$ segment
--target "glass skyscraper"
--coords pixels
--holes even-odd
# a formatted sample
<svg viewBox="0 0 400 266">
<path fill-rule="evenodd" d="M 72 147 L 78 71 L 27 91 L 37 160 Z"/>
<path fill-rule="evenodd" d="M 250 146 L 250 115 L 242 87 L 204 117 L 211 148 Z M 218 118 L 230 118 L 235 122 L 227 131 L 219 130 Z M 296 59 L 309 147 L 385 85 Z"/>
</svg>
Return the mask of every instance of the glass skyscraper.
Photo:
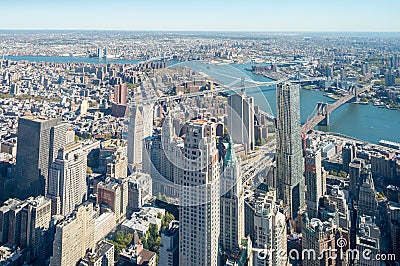
<svg viewBox="0 0 400 266">
<path fill-rule="evenodd" d="M 276 152 L 277 174 L 278 197 L 283 200 L 286 205 L 289 206 L 289 213 L 292 219 L 296 218 L 299 209 L 304 207 L 305 203 L 305 184 L 303 174 L 303 161 L 301 137 L 300 114 L 300 95 L 299 86 L 286 83 L 282 83 L 277 85 L 276 101 L 277 105 L 277 148 Z"/>
</svg>

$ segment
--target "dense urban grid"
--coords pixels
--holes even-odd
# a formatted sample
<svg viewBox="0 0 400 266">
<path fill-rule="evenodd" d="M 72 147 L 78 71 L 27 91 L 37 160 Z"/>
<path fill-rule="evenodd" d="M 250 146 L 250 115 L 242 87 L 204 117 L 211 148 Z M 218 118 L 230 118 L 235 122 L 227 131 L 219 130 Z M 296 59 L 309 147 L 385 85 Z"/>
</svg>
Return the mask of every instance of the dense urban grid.
<svg viewBox="0 0 400 266">
<path fill-rule="evenodd" d="M 400 257 L 400 138 L 373 143 L 323 129 L 330 125 L 330 114 L 345 104 L 372 105 L 390 112 L 400 112 L 400 36 L 395 34 L 309 33 L 299 34 L 279 33 L 56 31 L 0 31 L 0 265 L 100 266 L 123 265 L 175 266 L 200 265 L 214 266 L 275 265 L 396 265 Z M 319 91 L 331 99 L 331 103 L 319 102 L 305 123 L 301 124 L 300 95 L 303 90 Z M 257 103 L 249 90 L 262 90 L 266 86 L 276 91 L 274 113 Z M 221 70 L 220 66 L 247 65 L 240 76 Z M 251 80 L 247 74 L 269 78 L 264 82 Z M 231 83 L 224 82 L 221 77 L 231 77 Z"/>
</svg>

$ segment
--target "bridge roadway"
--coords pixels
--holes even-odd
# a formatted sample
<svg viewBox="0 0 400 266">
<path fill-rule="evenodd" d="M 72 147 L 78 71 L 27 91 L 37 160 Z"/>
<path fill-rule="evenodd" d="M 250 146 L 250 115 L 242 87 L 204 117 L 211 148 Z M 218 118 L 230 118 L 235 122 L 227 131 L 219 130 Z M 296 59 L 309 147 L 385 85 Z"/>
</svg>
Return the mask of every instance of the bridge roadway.
<svg viewBox="0 0 400 266">
<path fill-rule="evenodd" d="M 262 156 L 260 160 L 258 160 L 249 166 L 247 170 L 242 172 L 242 183 L 245 184 L 250 185 L 250 181 L 254 179 L 257 175 L 272 164 L 274 157 L 274 153 L 266 153 Z M 253 185 L 256 187 L 258 184 Z"/>
<path fill-rule="evenodd" d="M 317 112 L 314 117 L 306 122 L 302 127 L 302 133 L 304 134 L 311 130 L 323 120 L 327 117 L 325 116 L 330 114 L 339 107 L 352 99 L 357 96 L 354 94 L 349 94 L 345 96 L 340 98 L 340 99 L 333 103 L 328 105 L 327 108 L 326 112 L 327 114 Z M 371 89 L 372 85 L 367 85 L 360 89 L 357 89 L 357 95 L 361 94 L 362 93 Z"/>
<path fill-rule="evenodd" d="M 242 173 L 242 183 L 245 184 L 250 185 L 250 181 L 255 177 L 262 171 L 268 167 L 272 164 L 274 158 L 274 154 L 276 147 L 276 140 L 274 140 L 260 147 L 260 149 L 251 154 L 251 158 L 247 160 L 242 161 L 241 165 Z M 255 184 L 256 187 L 259 184 Z"/>
</svg>

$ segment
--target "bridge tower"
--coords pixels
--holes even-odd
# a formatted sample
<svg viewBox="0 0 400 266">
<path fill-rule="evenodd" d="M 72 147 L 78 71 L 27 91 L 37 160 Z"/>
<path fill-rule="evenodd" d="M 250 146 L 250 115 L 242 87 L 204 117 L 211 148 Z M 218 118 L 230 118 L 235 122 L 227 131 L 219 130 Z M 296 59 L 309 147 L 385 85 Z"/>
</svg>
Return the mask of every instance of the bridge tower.
<svg viewBox="0 0 400 266">
<path fill-rule="evenodd" d="M 318 126 L 328 126 L 329 124 L 329 118 L 328 105 L 327 103 L 319 102 L 317 104 L 317 115 L 319 116 L 323 116 L 325 117 L 319 124 L 318 122 Z"/>
<path fill-rule="evenodd" d="M 359 97 L 357 96 L 359 96 L 357 90 L 357 86 L 354 86 L 354 90 L 355 100 L 357 103 L 359 101 Z"/>
</svg>

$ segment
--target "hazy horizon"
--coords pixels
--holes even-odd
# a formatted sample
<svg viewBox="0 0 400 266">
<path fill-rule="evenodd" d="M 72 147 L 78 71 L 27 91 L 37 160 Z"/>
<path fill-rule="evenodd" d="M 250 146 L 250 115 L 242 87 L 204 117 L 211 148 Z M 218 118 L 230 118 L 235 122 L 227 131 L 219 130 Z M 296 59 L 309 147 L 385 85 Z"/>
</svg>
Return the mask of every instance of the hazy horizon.
<svg viewBox="0 0 400 266">
<path fill-rule="evenodd" d="M 1 29 L 6 30 L 101 30 L 124 31 L 206 31 L 229 32 L 400 32 L 397 10 L 400 10 L 400 2 L 387 0 L 379 1 L 365 0 L 321 2 L 314 0 L 303 1 L 285 0 L 280 2 L 256 0 L 249 2 L 235 0 L 229 1 L 223 0 L 216 2 L 208 0 L 190 3 L 179 0 L 163 1 L 159 0 L 151 1 L 117 0 L 110 2 L 103 0 L 93 0 L 81 1 L 77 0 L 61 1 L 39 0 L 35 1 L 23 0 L 2 2 L 2 22 Z"/>
</svg>

